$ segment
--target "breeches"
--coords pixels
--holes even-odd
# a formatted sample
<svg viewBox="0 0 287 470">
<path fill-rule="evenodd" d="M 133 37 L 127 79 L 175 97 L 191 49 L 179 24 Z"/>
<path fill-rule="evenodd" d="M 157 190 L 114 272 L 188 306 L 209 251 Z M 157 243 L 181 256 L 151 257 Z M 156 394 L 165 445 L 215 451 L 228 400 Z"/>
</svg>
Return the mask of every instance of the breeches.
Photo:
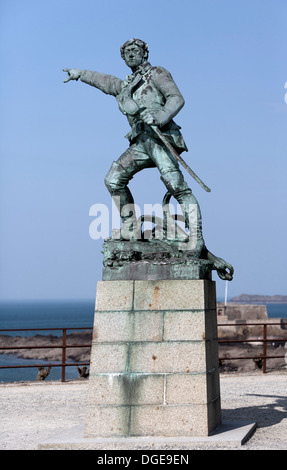
<svg viewBox="0 0 287 470">
<path fill-rule="evenodd" d="M 192 207 L 196 206 L 196 229 L 198 233 L 198 238 L 202 239 L 201 226 L 202 226 L 200 209 L 197 201 L 191 190 L 185 182 L 181 171 L 178 162 L 169 150 L 164 147 L 155 139 L 148 135 L 142 134 L 117 161 L 113 163 L 105 179 L 105 183 L 119 211 L 123 221 L 130 220 L 135 214 L 133 197 L 128 187 L 129 182 L 135 174 L 143 169 L 148 168 L 157 167 L 161 175 L 161 179 L 170 193 L 178 202 L 181 206 L 184 214 L 186 227 L 191 228 L 191 224 L 194 225 L 190 217 Z"/>
<path fill-rule="evenodd" d="M 171 194 L 177 199 L 182 194 L 191 194 L 191 191 L 185 181 L 179 166 L 178 162 L 169 150 L 163 146 L 160 142 L 149 135 L 141 134 L 138 138 L 135 143 L 130 146 L 121 156 L 117 161 L 113 163 L 105 179 L 105 183 L 111 195 L 122 194 L 126 192 L 128 183 L 136 173 L 146 168 L 157 167 L 161 175 L 162 180 Z M 128 197 L 129 201 L 125 201 L 130 203 L 133 201 Z"/>
</svg>

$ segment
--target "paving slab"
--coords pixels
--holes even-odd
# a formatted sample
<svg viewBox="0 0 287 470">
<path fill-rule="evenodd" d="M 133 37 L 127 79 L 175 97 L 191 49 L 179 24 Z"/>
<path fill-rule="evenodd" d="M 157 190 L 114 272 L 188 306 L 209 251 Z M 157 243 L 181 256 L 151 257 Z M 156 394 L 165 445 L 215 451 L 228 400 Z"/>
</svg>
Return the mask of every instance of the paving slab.
<svg viewBox="0 0 287 470">
<path fill-rule="evenodd" d="M 84 438 L 84 425 L 75 426 L 64 433 L 55 436 L 38 445 L 38 450 L 154 450 L 185 450 L 205 448 L 232 448 L 241 447 L 252 435 L 256 429 L 256 423 L 245 421 L 236 420 L 223 422 L 215 431 L 211 436 L 197 437 L 181 437 L 172 438 L 150 437 L 107 438 Z"/>
</svg>

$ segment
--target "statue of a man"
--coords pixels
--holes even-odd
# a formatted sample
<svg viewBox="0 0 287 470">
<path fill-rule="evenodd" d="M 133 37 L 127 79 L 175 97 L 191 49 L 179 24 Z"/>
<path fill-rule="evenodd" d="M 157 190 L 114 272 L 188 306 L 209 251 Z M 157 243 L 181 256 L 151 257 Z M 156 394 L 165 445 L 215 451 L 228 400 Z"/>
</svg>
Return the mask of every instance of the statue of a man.
<svg viewBox="0 0 287 470">
<path fill-rule="evenodd" d="M 162 67 L 151 65 L 148 61 L 148 45 L 140 39 L 129 39 L 121 48 L 121 55 L 125 62 L 132 70 L 132 74 L 127 76 L 125 80 L 109 75 L 93 71 L 73 69 L 63 69 L 69 74 L 65 82 L 79 79 L 83 82 L 93 86 L 108 94 L 115 96 L 120 109 L 127 117 L 131 130 L 127 136 L 130 146 L 111 167 L 105 179 L 105 183 L 118 208 L 123 222 L 121 232 L 123 238 L 130 239 L 135 222 L 134 199 L 127 185 L 135 174 L 145 168 L 157 167 L 161 175 L 161 179 L 168 190 L 181 206 L 185 217 L 185 226 L 191 230 L 189 213 L 190 203 L 197 206 L 197 217 L 193 218 L 197 223 L 196 231 L 197 235 L 197 246 L 196 250 L 199 254 L 204 244 L 202 233 L 202 224 L 201 215 L 198 203 L 184 179 L 177 160 L 158 137 L 151 126 L 158 126 L 164 136 L 179 154 L 187 149 L 179 127 L 173 120 L 184 104 L 184 100 L 170 73 Z"/>
<path fill-rule="evenodd" d="M 164 137 L 179 154 L 187 149 L 179 127 L 173 120 L 184 105 L 184 99 L 170 73 L 161 66 L 152 66 L 148 61 L 148 45 L 140 39 L 130 39 L 121 46 L 121 55 L 127 65 L 133 72 L 123 80 L 114 76 L 93 71 L 74 69 L 63 69 L 69 76 L 63 81 L 78 80 L 95 87 L 107 94 L 112 95 L 116 98 L 120 111 L 126 115 L 132 130 L 126 136 L 130 143 L 129 148 L 112 165 L 105 179 L 105 183 L 120 213 L 122 220 L 121 234 L 123 239 L 133 239 L 136 220 L 133 197 L 128 187 L 128 183 L 136 173 L 146 168 L 157 167 L 160 173 L 162 180 L 170 194 L 177 200 L 181 207 L 185 218 L 185 225 L 196 239 L 194 255 L 205 257 L 211 260 L 220 277 L 224 279 L 232 279 L 233 269 L 231 265 L 211 254 L 205 247 L 202 232 L 202 219 L 200 209 L 197 201 L 191 190 L 185 181 L 177 160 L 173 154 L 159 138 L 153 127 L 156 126 Z M 196 206 L 196 216 L 191 216 L 190 212 L 194 210 Z M 230 269 L 231 274 L 226 273 L 226 269 Z"/>
</svg>

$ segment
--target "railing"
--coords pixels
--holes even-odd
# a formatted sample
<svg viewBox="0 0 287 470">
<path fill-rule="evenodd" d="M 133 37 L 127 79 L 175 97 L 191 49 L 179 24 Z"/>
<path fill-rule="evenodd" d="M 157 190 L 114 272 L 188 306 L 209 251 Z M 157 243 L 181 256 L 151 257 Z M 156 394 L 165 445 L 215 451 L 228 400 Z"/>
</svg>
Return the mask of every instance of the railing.
<svg viewBox="0 0 287 470">
<path fill-rule="evenodd" d="M 281 322 L 267 322 L 246 323 L 230 323 L 218 324 L 218 327 L 231 326 L 263 326 L 263 335 L 262 339 L 258 338 L 254 339 L 223 339 L 219 339 L 218 342 L 219 344 L 228 343 L 243 343 L 258 342 L 262 342 L 263 346 L 262 355 L 261 353 L 259 358 L 258 355 L 254 356 L 227 357 L 229 361 L 230 360 L 234 360 L 255 359 L 255 360 L 262 359 L 262 369 L 263 373 L 267 373 L 267 359 L 276 358 L 285 358 L 287 354 L 283 355 L 267 355 L 267 343 L 283 342 L 287 342 L 287 338 L 276 338 L 268 339 L 267 334 L 267 326 L 281 325 L 279 326 L 286 325 L 287 327 L 287 323 Z M 227 359 L 226 357 L 219 357 L 219 361 Z"/>
<path fill-rule="evenodd" d="M 90 365 L 90 362 L 67 362 L 66 357 L 66 352 L 67 348 L 90 348 L 92 343 L 86 344 L 67 344 L 67 330 L 92 330 L 92 327 L 78 327 L 76 328 L 44 328 L 40 329 L 36 328 L 28 329 L 4 329 L 0 330 L 0 332 L 31 331 L 62 331 L 62 344 L 56 345 L 51 344 L 47 345 L 23 346 L 9 346 L 1 347 L 0 345 L 0 350 L 20 350 L 26 349 L 30 350 L 35 349 L 62 349 L 62 358 L 61 363 L 51 363 L 47 362 L 44 367 L 61 367 L 61 381 L 65 383 L 66 377 L 66 367 L 73 366 L 81 366 Z M 0 366 L 0 369 L 25 368 L 41 367 L 43 364 L 36 363 L 34 364 L 24 365 L 20 365 Z"/>
<path fill-rule="evenodd" d="M 74 328 L 58 328 L 26 329 L 2 329 L 1 332 L 30 331 L 62 331 L 62 343 L 57 345 L 49 344 L 50 345 L 20 346 L 10 346 L 0 347 L 0 349 L 5 351 L 26 349 L 30 350 L 35 349 L 62 349 L 62 359 L 60 363 L 46 363 L 45 367 L 61 367 L 61 381 L 65 383 L 66 377 L 66 367 L 75 366 L 86 366 L 90 365 L 90 361 L 82 362 L 67 362 L 66 355 L 67 348 L 90 348 L 92 344 L 67 344 L 67 330 L 92 330 L 92 327 L 76 327 Z M 260 359 L 262 359 L 262 369 L 265 374 L 267 370 L 267 359 L 276 358 L 285 358 L 287 355 L 267 355 L 267 343 L 286 342 L 287 338 L 267 338 L 267 327 L 277 325 L 287 325 L 287 323 L 269 322 L 257 322 L 255 323 L 228 323 L 218 324 L 218 327 L 230 326 L 263 326 L 263 335 L 262 339 L 258 338 L 254 339 L 219 339 L 218 344 L 261 342 L 263 345 L 262 354 L 260 354 Z M 44 364 L 34 363 L 36 364 L 20 365 L 0 366 L 0 369 L 23 368 L 41 367 Z M 224 357 L 219 357 L 219 361 L 226 360 L 226 359 L 231 360 L 259 359 L 258 355 L 254 356 Z"/>
</svg>

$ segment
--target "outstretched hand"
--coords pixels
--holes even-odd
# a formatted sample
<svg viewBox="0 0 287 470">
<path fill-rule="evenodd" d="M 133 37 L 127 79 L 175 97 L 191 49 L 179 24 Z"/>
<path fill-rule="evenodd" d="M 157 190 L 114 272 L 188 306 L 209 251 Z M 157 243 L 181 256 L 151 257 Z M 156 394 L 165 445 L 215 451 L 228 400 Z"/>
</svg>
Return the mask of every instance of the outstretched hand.
<svg viewBox="0 0 287 470">
<path fill-rule="evenodd" d="M 63 69 L 63 71 L 68 73 L 68 75 L 64 82 L 65 83 L 69 82 L 71 80 L 78 80 L 80 78 L 81 74 L 81 70 L 75 69 L 69 69 L 65 68 L 67 69 Z"/>
</svg>

